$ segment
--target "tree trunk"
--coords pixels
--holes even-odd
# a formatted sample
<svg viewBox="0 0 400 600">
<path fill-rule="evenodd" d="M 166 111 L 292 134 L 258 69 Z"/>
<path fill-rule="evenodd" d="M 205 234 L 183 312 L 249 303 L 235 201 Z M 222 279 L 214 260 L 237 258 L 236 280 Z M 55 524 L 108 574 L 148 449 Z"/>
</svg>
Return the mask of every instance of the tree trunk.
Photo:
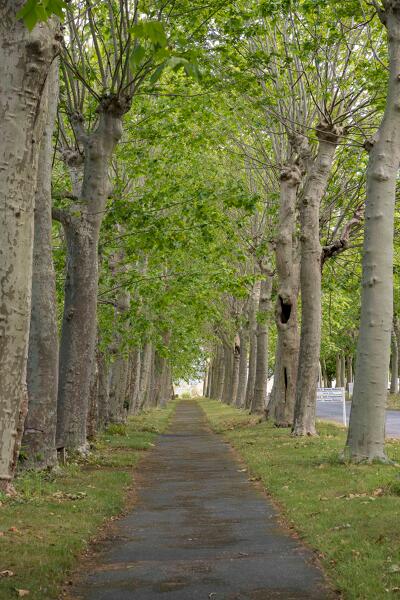
<svg viewBox="0 0 400 600">
<path fill-rule="evenodd" d="M 275 314 L 278 334 L 274 375 L 274 382 L 270 402 L 268 406 L 268 414 L 278 427 L 289 427 L 293 424 L 296 389 L 299 347 L 299 334 L 298 329 L 297 306 L 299 283 L 299 265 L 297 247 L 295 242 L 296 228 L 296 208 L 297 192 L 301 175 L 297 166 L 291 165 L 283 170 L 280 177 L 280 206 L 278 235 L 276 242 L 276 262 L 279 285 Z"/>
<path fill-rule="evenodd" d="M 152 364 L 152 356 L 153 350 L 151 342 L 146 342 L 143 350 L 142 357 L 140 379 L 139 385 L 138 402 L 138 412 L 140 412 L 145 406 L 149 389 L 150 383 Z"/>
<path fill-rule="evenodd" d="M 82 132 L 79 118 L 75 119 L 76 132 L 84 146 L 85 155 L 83 181 L 80 196 L 80 209 L 71 213 L 60 211 L 53 211 L 53 216 L 58 216 L 64 226 L 67 242 L 67 269 L 65 287 L 65 297 L 60 352 L 58 406 L 57 435 L 57 447 L 81 451 L 86 451 L 86 425 L 91 377 L 95 356 L 97 319 L 98 263 L 98 245 L 101 222 L 109 190 L 108 169 L 114 149 L 122 133 L 121 116 L 118 108 L 109 103 L 99 108 L 99 122 L 95 131 L 89 135 Z"/>
<path fill-rule="evenodd" d="M 232 378 L 231 390 L 230 397 L 230 404 L 235 405 L 236 403 L 237 394 L 239 382 L 240 358 L 240 351 L 241 353 L 240 344 L 240 339 L 238 335 L 235 338 L 233 359 Z"/>
<path fill-rule="evenodd" d="M 141 365 L 141 351 L 138 347 L 134 352 L 132 362 L 131 390 L 129 402 L 129 409 L 128 411 L 130 415 L 136 414 L 139 392 L 140 383 Z"/>
<path fill-rule="evenodd" d="M 245 401 L 245 408 L 250 409 L 253 403 L 256 374 L 257 356 L 257 309 L 259 300 L 260 286 L 260 282 L 258 281 L 254 284 L 250 300 L 249 315 L 249 347 L 248 370 Z"/>
<path fill-rule="evenodd" d="M 319 238 L 319 215 L 320 203 L 326 190 L 335 152 L 341 133 L 337 126 L 326 123 L 319 123 L 317 130 L 317 135 L 319 142 L 317 155 L 310 168 L 303 193 L 300 211 L 301 221 L 301 263 L 300 274 L 301 296 L 302 302 L 300 347 L 298 369 L 296 398 L 293 431 L 294 435 L 316 435 L 315 422 L 317 380 L 318 376 L 318 364 L 320 356 L 321 321 L 321 246 Z"/>
<path fill-rule="evenodd" d="M 390 394 L 396 394 L 399 392 L 398 377 L 399 374 L 398 371 L 399 356 L 398 349 L 396 333 L 393 328 L 391 339 L 391 352 L 390 363 L 391 369 Z"/>
<path fill-rule="evenodd" d="M 321 360 L 321 364 L 323 383 L 323 387 L 327 388 L 328 386 L 329 388 L 328 382 L 328 378 L 326 364 L 325 358 Z"/>
<path fill-rule="evenodd" d="M 222 401 L 223 397 L 224 384 L 225 378 L 225 368 L 224 355 L 224 351 L 221 345 L 219 348 L 218 356 L 217 375 L 217 380 L 216 399 Z"/>
<path fill-rule="evenodd" d="M 224 384 L 222 398 L 223 403 L 228 405 L 232 403 L 232 398 L 231 394 L 232 390 L 232 382 L 234 362 L 234 351 L 232 346 L 224 344 Z"/>
<path fill-rule="evenodd" d="M 336 386 L 334 387 L 340 387 L 341 371 L 341 362 L 340 355 L 338 352 L 336 355 Z"/>
<path fill-rule="evenodd" d="M 375 460 L 387 461 L 384 445 L 387 392 L 387 377 L 390 353 L 390 342 L 393 314 L 393 238 L 396 185 L 400 159 L 400 112 L 399 108 L 400 72 L 400 0 L 385 0 L 380 15 L 388 31 L 389 57 L 389 71 L 388 92 L 384 116 L 370 151 L 367 173 L 367 188 L 362 273 L 361 314 L 356 363 L 353 400 L 345 454 L 354 462 Z"/>
<path fill-rule="evenodd" d="M 54 466 L 57 462 L 57 454 L 55 442 L 57 417 L 58 359 L 58 335 L 55 273 L 52 256 L 52 222 L 51 211 L 52 207 L 51 184 L 53 149 L 53 136 L 58 100 L 58 61 L 54 60 L 47 81 L 47 118 L 40 146 L 40 152 L 35 200 L 32 287 L 32 296 L 27 375 L 28 399 L 28 412 L 25 423 L 22 444 L 26 458 L 25 467 L 43 469 Z"/>
<path fill-rule="evenodd" d="M 98 383 L 97 412 L 97 430 L 102 431 L 107 427 L 110 421 L 109 418 L 109 367 L 105 357 L 99 350 L 97 356 Z"/>
<path fill-rule="evenodd" d="M 0 27 L 0 79 L 1 83 L 0 98 L 0 237 L 1 241 L 0 264 L 0 447 L 0 490 L 12 490 L 10 482 L 14 475 L 27 407 L 26 373 L 31 309 L 31 288 L 35 186 L 41 137 L 43 129 L 45 114 L 42 109 L 42 97 L 46 95 L 46 81 L 51 63 L 58 49 L 53 21 L 36 26 L 30 33 L 22 21 L 16 19 L 16 13 L 24 4 L 24 0 L 4 0 L 2 4 Z"/>
<path fill-rule="evenodd" d="M 265 272 L 263 280 L 261 282 L 259 304 L 259 308 L 257 318 L 257 340 L 256 363 L 256 370 L 254 392 L 253 400 L 251 406 L 251 414 L 265 414 L 267 399 L 268 369 L 268 313 L 270 309 L 270 305 L 272 288 L 272 277 L 269 272 Z"/>
<path fill-rule="evenodd" d="M 349 384 L 353 382 L 353 378 L 352 361 L 352 357 L 351 355 L 347 355 L 346 360 L 347 380 L 348 385 Z"/>
<path fill-rule="evenodd" d="M 127 358 L 118 355 L 116 359 L 112 364 L 110 370 L 110 382 L 109 405 L 109 413 L 110 423 L 126 423 L 128 402 L 127 396 L 128 380 L 128 372 L 129 364 Z"/>
<path fill-rule="evenodd" d="M 93 367 L 92 372 L 91 384 L 90 385 L 89 404 L 86 428 L 86 436 L 88 440 L 92 440 L 95 438 L 98 431 L 97 427 L 98 421 L 98 403 L 99 381 L 99 376 L 97 360 L 96 360 Z"/>
<path fill-rule="evenodd" d="M 340 372 L 340 387 L 345 388 L 346 386 L 346 369 L 345 358 L 344 354 L 342 354 L 340 359 L 341 363 Z"/>
<path fill-rule="evenodd" d="M 240 348 L 239 371 L 239 375 L 235 405 L 239 408 L 243 408 L 245 404 L 245 400 L 247 380 L 248 356 L 248 332 L 246 329 L 242 329 L 240 333 Z"/>
</svg>

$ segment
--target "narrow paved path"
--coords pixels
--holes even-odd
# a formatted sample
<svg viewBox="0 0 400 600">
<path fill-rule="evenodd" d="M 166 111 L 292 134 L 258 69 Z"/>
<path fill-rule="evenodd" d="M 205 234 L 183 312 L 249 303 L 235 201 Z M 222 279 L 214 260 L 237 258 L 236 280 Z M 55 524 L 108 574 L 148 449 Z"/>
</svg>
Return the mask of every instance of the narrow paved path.
<svg viewBox="0 0 400 600">
<path fill-rule="evenodd" d="M 320 571 L 312 562 L 312 554 L 291 537 L 278 523 L 275 511 L 264 494 L 252 484 L 226 443 L 218 436 L 209 431 L 203 412 L 194 401 L 180 403 L 167 433 L 160 436 L 155 447 L 139 466 L 140 485 L 137 503 L 132 513 L 118 522 L 115 538 L 107 544 L 94 567 L 76 591 L 74 597 L 89 600 L 266 600 L 327 599 L 331 597 Z"/>
</svg>

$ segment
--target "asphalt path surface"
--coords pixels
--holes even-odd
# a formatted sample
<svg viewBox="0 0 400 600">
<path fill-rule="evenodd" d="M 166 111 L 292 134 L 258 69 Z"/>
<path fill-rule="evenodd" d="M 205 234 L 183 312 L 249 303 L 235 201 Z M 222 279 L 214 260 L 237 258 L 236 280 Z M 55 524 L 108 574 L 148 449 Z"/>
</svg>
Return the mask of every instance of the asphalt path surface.
<svg viewBox="0 0 400 600">
<path fill-rule="evenodd" d="M 321 419 L 331 420 L 336 422 L 343 423 L 343 412 L 341 403 L 331 402 L 317 402 L 317 417 Z M 400 438 L 400 411 L 387 410 L 386 413 L 386 437 L 391 438 Z M 351 403 L 346 401 L 347 424 L 349 419 Z"/>
<path fill-rule="evenodd" d="M 184 401 L 179 404 L 168 431 L 160 436 L 155 446 L 139 465 L 135 481 L 139 483 L 137 502 L 133 511 L 117 523 L 114 536 L 109 540 L 73 592 L 72 597 L 88 600 L 295 600 L 327 600 L 333 597 L 313 553 L 292 536 L 279 521 L 277 512 L 261 488 L 250 480 L 248 473 L 223 438 L 211 432 L 201 408 L 195 401 Z"/>
</svg>

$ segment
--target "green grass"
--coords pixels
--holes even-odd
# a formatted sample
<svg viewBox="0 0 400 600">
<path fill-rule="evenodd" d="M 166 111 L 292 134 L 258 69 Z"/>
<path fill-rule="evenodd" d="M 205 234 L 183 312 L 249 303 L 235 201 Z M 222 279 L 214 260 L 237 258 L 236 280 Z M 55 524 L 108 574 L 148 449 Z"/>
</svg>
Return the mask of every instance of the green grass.
<svg viewBox="0 0 400 600">
<path fill-rule="evenodd" d="M 248 466 L 250 478 L 258 479 L 281 508 L 283 517 L 317 553 L 330 579 L 346 600 L 376 600 L 400 597 L 400 469 L 393 466 L 343 464 L 338 458 L 346 440 L 343 428 L 327 423 L 318 423 L 319 438 L 293 438 L 288 430 L 278 429 L 267 423 L 260 423 L 246 413 L 210 400 L 201 400 L 200 404 L 205 411 L 215 432 L 222 434 L 233 446 Z M 388 455 L 400 463 L 400 442 L 393 441 L 387 445 Z"/>
<path fill-rule="evenodd" d="M 18 495 L 13 499 L 1 497 L 0 518 L 0 571 L 11 570 L 15 575 L 8 577 L 0 577 L 0 600 L 11 600 L 18 597 L 17 589 L 29 590 L 28 600 L 52 600 L 58 597 L 61 585 L 71 569 L 75 567 L 80 554 L 85 550 L 89 541 L 109 518 L 123 510 L 128 490 L 133 484 L 132 470 L 145 450 L 152 447 L 157 433 L 165 429 L 176 403 L 171 402 L 166 409 L 156 409 L 130 419 L 126 427 L 114 426 L 96 440 L 93 451 L 86 461 L 78 460 L 64 467 L 56 474 L 28 472 L 18 477 L 15 483 Z"/>
</svg>

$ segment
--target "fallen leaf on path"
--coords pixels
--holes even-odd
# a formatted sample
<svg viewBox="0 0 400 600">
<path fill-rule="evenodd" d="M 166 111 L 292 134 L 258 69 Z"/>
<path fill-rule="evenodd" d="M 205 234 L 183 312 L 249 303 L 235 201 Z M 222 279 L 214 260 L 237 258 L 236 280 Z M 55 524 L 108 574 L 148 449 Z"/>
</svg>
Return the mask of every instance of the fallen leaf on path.
<svg viewBox="0 0 400 600">
<path fill-rule="evenodd" d="M 18 597 L 25 597 L 29 595 L 30 593 L 30 591 L 25 589 L 16 589 L 16 590 Z"/>
<path fill-rule="evenodd" d="M 15 533 L 19 533 L 19 529 L 18 531 L 17 527 L 13 526 L 9 528 L 9 531 Z"/>
<path fill-rule="evenodd" d="M 0 577 L 10 577 L 14 576 L 14 572 L 10 570 L 2 570 L 4 571 L 0 571 Z"/>
<path fill-rule="evenodd" d="M 345 524 L 339 525 L 332 528 L 332 530 L 336 530 L 334 531 L 345 529 L 351 528 L 351 524 L 347 523 Z"/>
</svg>

